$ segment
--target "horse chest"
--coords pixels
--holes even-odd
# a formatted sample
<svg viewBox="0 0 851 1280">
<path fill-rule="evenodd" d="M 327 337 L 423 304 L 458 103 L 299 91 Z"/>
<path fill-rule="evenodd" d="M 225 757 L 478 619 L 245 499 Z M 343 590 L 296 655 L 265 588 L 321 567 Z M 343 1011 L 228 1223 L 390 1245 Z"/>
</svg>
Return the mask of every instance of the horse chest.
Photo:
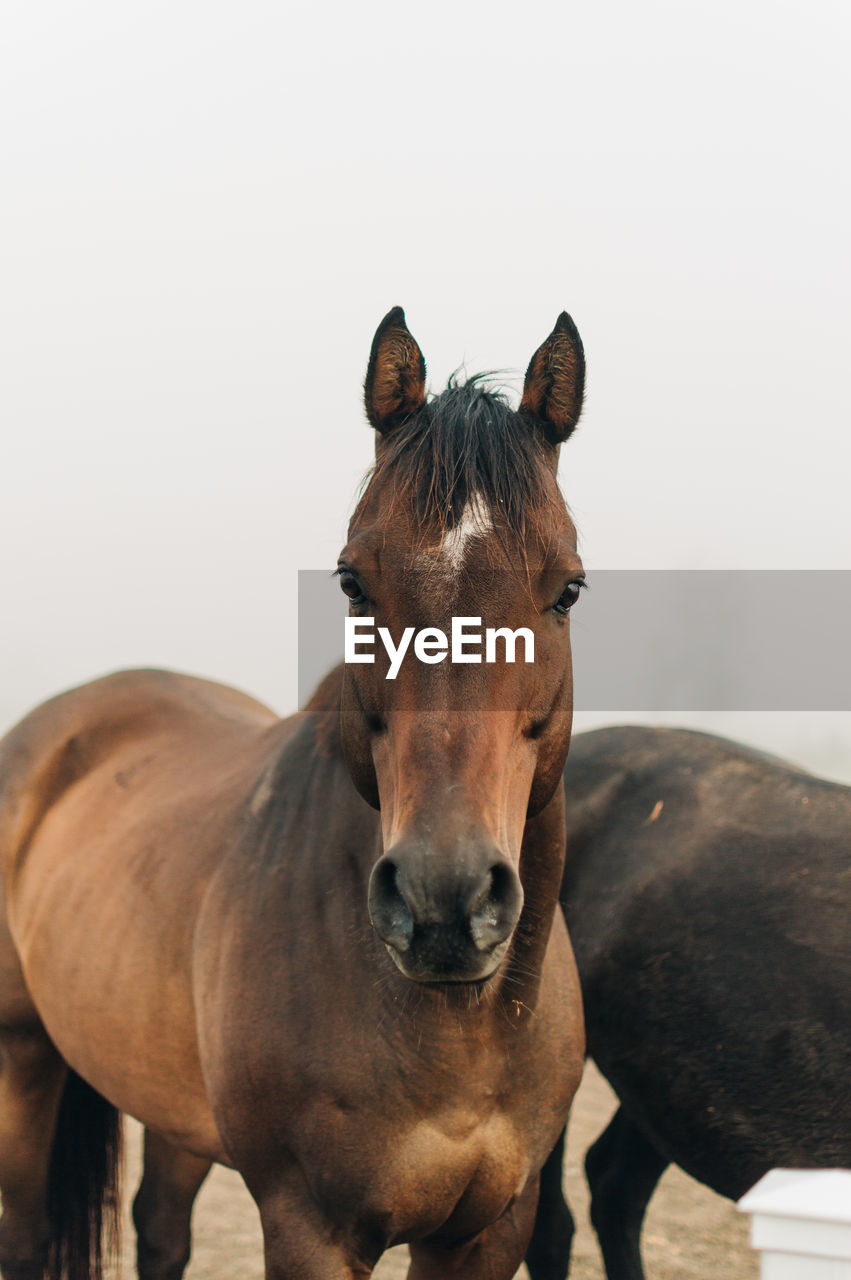
<svg viewBox="0 0 851 1280">
<path fill-rule="evenodd" d="M 316 1195 L 332 1218 L 338 1205 L 350 1206 L 366 1231 L 380 1235 L 390 1244 L 439 1234 L 451 1239 L 473 1235 L 498 1218 L 527 1182 L 530 1167 L 521 1136 L 510 1118 L 498 1112 L 482 1120 L 460 1111 L 447 1111 L 436 1117 L 422 1118 L 404 1126 L 394 1125 L 392 1115 L 376 1123 L 368 1136 L 362 1130 L 358 1145 L 351 1144 L 342 1134 L 325 1147 L 328 1157 L 316 1171 Z"/>
<path fill-rule="evenodd" d="M 525 1185 L 530 1170 L 516 1129 L 507 1117 L 498 1114 L 479 1127 L 464 1142 L 456 1142 L 442 1134 L 436 1134 L 428 1124 L 419 1125 L 403 1142 L 395 1162 L 395 1193 L 400 1203 L 395 1213 L 406 1213 L 414 1220 L 412 1226 L 402 1226 L 402 1231 L 423 1231 L 422 1206 L 429 1193 L 433 1198 L 432 1220 L 425 1225 L 428 1231 L 441 1230 L 450 1239 L 474 1234 L 499 1217 Z"/>
</svg>

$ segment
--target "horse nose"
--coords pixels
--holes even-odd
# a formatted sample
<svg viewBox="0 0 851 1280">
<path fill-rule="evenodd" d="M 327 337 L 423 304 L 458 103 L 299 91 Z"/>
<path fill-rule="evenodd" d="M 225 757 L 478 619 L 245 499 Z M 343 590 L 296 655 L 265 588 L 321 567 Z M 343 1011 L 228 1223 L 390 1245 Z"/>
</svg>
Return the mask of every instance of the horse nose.
<svg viewBox="0 0 851 1280">
<path fill-rule="evenodd" d="M 461 860 L 465 865 L 435 869 L 434 860 L 425 850 L 410 851 L 397 846 L 376 862 L 370 879 L 368 903 L 372 923 L 384 942 L 400 953 L 409 952 L 425 934 L 444 933 L 455 951 L 462 939 L 480 953 L 490 953 L 510 936 L 518 921 L 523 903 L 523 893 L 517 873 L 509 862 L 493 850 L 491 858 L 475 858 L 484 869 L 475 869 L 469 865 L 471 858 Z"/>
<path fill-rule="evenodd" d="M 519 878 L 511 864 L 504 860 L 500 860 L 491 866 L 471 904 L 469 915 L 469 924 L 471 935 L 476 946 L 481 951 L 490 951 L 509 936 L 518 921 L 523 902 L 523 893 Z"/>
<path fill-rule="evenodd" d="M 410 948 L 414 930 L 414 918 L 399 884 L 399 868 L 393 860 L 385 856 L 376 863 L 370 877 L 368 896 L 368 909 L 373 925 L 385 943 L 402 953 Z"/>
</svg>

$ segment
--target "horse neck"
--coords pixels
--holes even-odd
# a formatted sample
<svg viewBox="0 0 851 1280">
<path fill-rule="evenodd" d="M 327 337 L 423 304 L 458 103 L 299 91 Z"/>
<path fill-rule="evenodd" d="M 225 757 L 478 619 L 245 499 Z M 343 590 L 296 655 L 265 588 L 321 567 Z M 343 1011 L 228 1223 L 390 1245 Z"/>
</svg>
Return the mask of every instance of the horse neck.
<svg viewBox="0 0 851 1280">
<path fill-rule="evenodd" d="M 520 1000 L 531 1009 L 536 1002 L 545 956 L 558 903 L 564 860 L 566 830 L 564 789 L 560 784 L 549 802 L 535 817 L 527 819 L 521 849 L 519 872 L 524 891 L 524 904 L 511 949 L 505 961 L 503 983 L 507 997 Z"/>
</svg>

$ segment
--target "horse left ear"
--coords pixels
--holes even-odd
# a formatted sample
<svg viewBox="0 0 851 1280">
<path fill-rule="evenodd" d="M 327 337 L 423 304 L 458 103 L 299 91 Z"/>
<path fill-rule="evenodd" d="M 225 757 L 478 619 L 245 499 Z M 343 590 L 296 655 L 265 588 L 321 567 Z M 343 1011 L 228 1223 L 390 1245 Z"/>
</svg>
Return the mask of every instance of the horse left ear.
<svg viewBox="0 0 851 1280">
<path fill-rule="evenodd" d="M 562 312 L 551 334 L 533 355 L 526 374 L 520 409 L 537 420 L 550 444 L 557 446 L 568 438 L 577 424 L 582 409 L 585 375 L 585 362 L 583 345 L 576 326 L 567 312 Z"/>
<path fill-rule="evenodd" d="M 407 328 L 403 309 L 397 306 L 390 311 L 380 324 L 373 340 L 365 382 L 365 410 L 371 426 L 383 434 L 392 430 L 422 406 L 425 400 L 426 365 L 419 346 Z"/>
</svg>

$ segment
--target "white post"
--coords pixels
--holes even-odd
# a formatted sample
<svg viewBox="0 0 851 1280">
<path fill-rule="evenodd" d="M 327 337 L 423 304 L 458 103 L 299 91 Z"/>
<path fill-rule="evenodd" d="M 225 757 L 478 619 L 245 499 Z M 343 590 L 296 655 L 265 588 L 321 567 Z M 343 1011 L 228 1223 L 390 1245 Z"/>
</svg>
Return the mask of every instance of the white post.
<svg viewBox="0 0 851 1280">
<path fill-rule="evenodd" d="M 777 1169 L 766 1174 L 738 1203 L 739 1210 L 752 1214 L 751 1242 L 754 1248 L 761 1251 L 761 1280 L 851 1280 L 851 1171 L 842 1169 L 801 1171 Z"/>
</svg>

